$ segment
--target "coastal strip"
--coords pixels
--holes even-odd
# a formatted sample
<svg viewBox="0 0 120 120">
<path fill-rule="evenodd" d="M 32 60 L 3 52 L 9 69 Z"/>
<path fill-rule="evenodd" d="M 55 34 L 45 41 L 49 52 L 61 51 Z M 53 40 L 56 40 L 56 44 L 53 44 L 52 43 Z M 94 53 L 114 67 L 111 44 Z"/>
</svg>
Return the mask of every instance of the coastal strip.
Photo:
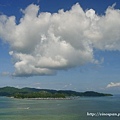
<svg viewBox="0 0 120 120">
<path fill-rule="evenodd" d="M 23 99 L 34 100 L 70 100 L 74 98 L 25 98 Z"/>
</svg>

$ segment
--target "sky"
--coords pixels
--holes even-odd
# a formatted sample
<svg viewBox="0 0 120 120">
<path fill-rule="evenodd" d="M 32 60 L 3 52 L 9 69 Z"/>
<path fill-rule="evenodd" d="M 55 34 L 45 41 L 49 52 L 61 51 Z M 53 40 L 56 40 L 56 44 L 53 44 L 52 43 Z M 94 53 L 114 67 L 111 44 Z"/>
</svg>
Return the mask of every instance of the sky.
<svg viewBox="0 0 120 120">
<path fill-rule="evenodd" d="M 41 0 L 6 0 L 4 1 L 0 1 L 0 87 L 11 86 L 20 88 L 27 87 L 37 88 L 44 89 L 68 90 L 83 91 L 94 91 L 108 93 L 112 93 L 116 94 L 120 93 L 120 26 L 120 0 L 107 0 L 109 1 L 102 0 L 98 1 L 94 0 Z"/>
</svg>

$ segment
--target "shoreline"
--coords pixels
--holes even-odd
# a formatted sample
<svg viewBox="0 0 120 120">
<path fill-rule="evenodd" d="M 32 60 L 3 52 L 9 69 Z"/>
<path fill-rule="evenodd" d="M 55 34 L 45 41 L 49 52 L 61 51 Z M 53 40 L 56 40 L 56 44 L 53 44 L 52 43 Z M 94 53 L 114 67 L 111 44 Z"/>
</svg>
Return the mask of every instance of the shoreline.
<svg viewBox="0 0 120 120">
<path fill-rule="evenodd" d="M 17 99 L 21 99 L 34 100 L 70 100 L 75 99 L 73 97 L 71 98 L 72 97 L 64 98 L 19 98 L 11 97 L 9 98 Z"/>
<path fill-rule="evenodd" d="M 23 99 L 34 100 L 71 100 L 73 98 L 25 98 Z"/>
</svg>

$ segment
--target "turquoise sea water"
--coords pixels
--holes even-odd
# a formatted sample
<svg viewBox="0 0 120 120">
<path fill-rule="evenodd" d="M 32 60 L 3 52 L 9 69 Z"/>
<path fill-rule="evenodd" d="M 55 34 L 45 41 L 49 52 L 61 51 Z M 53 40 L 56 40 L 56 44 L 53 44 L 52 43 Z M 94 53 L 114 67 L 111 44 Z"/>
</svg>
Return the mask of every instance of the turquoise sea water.
<svg viewBox="0 0 120 120">
<path fill-rule="evenodd" d="M 78 98 L 70 100 L 36 100 L 18 99 L 4 97 L 0 97 L 0 120 L 120 120 L 120 115 L 119 117 L 114 115 L 115 116 L 109 116 L 108 117 L 108 113 L 114 114 L 112 113 L 116 113 L 118 116 L 120 112 L 120 97 L 116 96 L 112 96 L 114 97 L 91 97 L 87 98 L 87 97 Z M 106 117 L 103 113 L 107 113 Z M 101 113 L 103 114 L 100 117 L 100 115 Z M 96 115 L 92 117 L 91 115 Z"/>
</svg>

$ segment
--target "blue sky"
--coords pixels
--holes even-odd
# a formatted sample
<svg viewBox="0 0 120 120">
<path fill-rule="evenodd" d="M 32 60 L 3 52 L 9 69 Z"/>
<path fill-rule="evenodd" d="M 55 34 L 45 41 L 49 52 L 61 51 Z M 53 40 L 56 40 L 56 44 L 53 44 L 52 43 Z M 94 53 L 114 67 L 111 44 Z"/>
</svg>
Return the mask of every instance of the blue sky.
<svg viewBox="0 0 120 120">
<path fill-rule="evenodd" d="M 0 87 L 8 86 L 23 87 L 30 87 L 52 89 L 63 89 L 79 91 L 85 91 L 92 90 L 100 92 L 105 92 L 120 93 L 120 63 L 119 65 L 120 57 L 120 24 L 119 20 L 120 16 L 120 0 L 111 0 L 107 1 L 101 0 L 96 2 L 96 0 L 53 0 L 47 1 L 49 0 L 6 0 L 4 1 L 0 1 Z M 63 8 L 63 11 L 58 11 Z"/>
</svg>

